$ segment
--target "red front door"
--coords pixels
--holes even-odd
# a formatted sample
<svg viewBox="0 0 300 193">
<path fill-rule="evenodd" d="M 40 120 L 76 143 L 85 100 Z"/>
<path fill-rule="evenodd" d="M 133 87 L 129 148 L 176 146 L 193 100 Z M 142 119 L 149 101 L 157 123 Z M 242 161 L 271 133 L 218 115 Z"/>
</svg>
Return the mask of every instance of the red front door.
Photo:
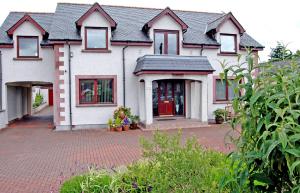
<svg viewBox="0 0 300 193">
<path fill-rule="evenodd" d="M 158 83 L 158 111 L 159 115 L 174 115 L 174 95 L 173 82 L 171 81 L 162 81 Z"/>
<path fill-rule="evenodd" d="M 53 89 L 48 89 L 48 94 L 49 106 L 53 106 Z"/>
</svg>

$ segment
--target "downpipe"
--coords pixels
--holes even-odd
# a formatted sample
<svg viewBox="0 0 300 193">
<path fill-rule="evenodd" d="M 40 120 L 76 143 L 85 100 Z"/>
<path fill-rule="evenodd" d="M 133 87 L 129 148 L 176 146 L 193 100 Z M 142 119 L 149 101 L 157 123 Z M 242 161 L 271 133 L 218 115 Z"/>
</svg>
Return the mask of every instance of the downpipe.
<svg viewBox="0 0 300 193">
<path fill-rule="evenodd" d="M 126 107 L 126 91 L 125 87 L 126 83 L 126 75 L 125 60 L 125 51 L 127 47 L 128 49 L 128 46 L 124 46 L 122 49 L 122 62 L 123 78 L 123 106 Z"/>
<path fill-rule="evenodd" d="M 71 72 L 71 58 L 73 57 L 72 54 L 71 50 L 71 46 L 69 42 L 67 42 L 68 48 L 68 71 L 69 71 L 68 75 L 69 75 L 68 79 L 69 87 L 69 112 L 70 128 L 71 132 L 73 129 L 72 111 L 72 90 L 71 85 L 72 87 L 71 80 L 71 76 L 72 78 L 71 74 L 72 70 Z"/>
</svg>

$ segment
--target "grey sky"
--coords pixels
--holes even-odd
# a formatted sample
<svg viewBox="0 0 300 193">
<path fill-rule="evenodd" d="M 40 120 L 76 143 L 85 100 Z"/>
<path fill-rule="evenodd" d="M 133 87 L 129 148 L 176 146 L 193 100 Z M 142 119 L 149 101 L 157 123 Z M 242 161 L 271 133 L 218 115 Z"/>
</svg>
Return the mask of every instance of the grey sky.
<svg viewBox="0 0 300 193">
<path fill-rule="evenodd" d="M 200 11 L 215 12 L 227 12 L 232 11 L 235 16 L 241 23 L 248 33 L 266 47 L 264 51 L 259 53 L 262 61 L 267 59 L 270 52 L 270 47 L 274 47 L 277 41 L 279 41 L 289 45 L 287 46 L 293 51 L 300 49 L 300 16 L 298 11 L 300 4 L 298 0 L 253 0 L 249 1 L 235 0 L 149 0 L 100 0 L 98 4 L 115 5 L 145 7 L 164 8 L 168 6 L 172 9 Z M 9 11 L 54 12 L 57 2 L 88 3 L 94 4 L 95 0 L 13 0 L 1 2 L 0 13 L 0 22 L 2 23 L 9 12 Z"/>
</svg>

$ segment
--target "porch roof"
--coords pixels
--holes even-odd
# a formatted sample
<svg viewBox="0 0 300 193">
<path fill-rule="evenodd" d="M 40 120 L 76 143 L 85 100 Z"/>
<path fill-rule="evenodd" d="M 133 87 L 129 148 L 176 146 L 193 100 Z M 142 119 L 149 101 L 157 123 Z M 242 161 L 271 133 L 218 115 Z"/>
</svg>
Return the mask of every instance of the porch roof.
<svg viewBox="0 0 300 193">
<path fill-rule="evenodd" d="M 142 73 L 143 72 L 157 72 L 162 71 L 166 73 L 171 72 L 182 72 L 201 73 L 211 74 L 214 70 L 206 56 L 188 56 L 166 55 L 145 55 L 145 56 L 138 58 L 136 67 L 134 71 L 134 74 L 138 75 Z"/>
</svg>

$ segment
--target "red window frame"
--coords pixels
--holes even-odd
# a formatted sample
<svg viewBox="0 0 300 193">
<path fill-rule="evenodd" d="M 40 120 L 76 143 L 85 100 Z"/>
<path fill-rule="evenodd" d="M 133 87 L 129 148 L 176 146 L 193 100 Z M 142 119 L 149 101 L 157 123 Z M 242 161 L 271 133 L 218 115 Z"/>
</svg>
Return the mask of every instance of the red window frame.
<svg viewBox="0 0 300 193">
<path fill-rule="evenodd" d="M 235 34 L 221 33 L 220 34 L 220 41 L 222 45 L 221 36 L 233 36 L 234 38 L 234 50 L 233 52 L 227 51 L 222 51 L 222 46 L 220 46 L 220 53 L 223 54 L 236 54 L 237 52 L 237 35 Z"/>
<path fill-rule="evenodd" d="M 108 28 L 106 27 L 85 27 L 85 50 L 108 50 Z M 106 34 L 105 37 L 106 35 L 106 47 L 104 48 L 90 48 L 87 46 L 88 38 L 87 32 L 89 29 L 104 30 Z"/>
<path fill-rule="evenodd" d="M 76 83 L 76 90 L 77 88 L 76 95 L 76 105 L 79 106 L 116 106 L 117 104 L 117 76 L 113 75 L 77 75 L 76 77 L 75 75 Z M 90 80 L 94 81 L 94 92 L 98 90 L 98 83 L 97 85 L 98 80 L 111 80 L 113 81 L 112 86 L 112 98 L 113 102 L 111 103 L 101 103 L 97 101 L 97 95 L 96 93 L 93 97 L 93 101 L 89 103 L 81 103 L 81 96 L 82 98 L 81 91 L 81 86 L 80 82 L 83 80 Z"/>
<path fill-rule="evenodd" d="M 229 100 L 229 92 L 228 88 L 229 86 L 227 81 L 225 84 L 226 88 L 225 89 L 225 99 L 217 99 L 216 90 L 216 85 L 218 80 L 222 80 L 221 79 L 219 76 L 214 76 L 213 79 L 213 97 L 214 103 L 225 103 L 230 102 L 233 100 Z M 233 77 L 228 77 L 228 80 L 232 80 L 235 78 Z"/>
<path fill-rule="evenodd" d="M 154 55 L 155 53 L 155 34 L 158 33 L 163 33 L 164 35 L 164 45 L 165 45 L 164 47 L 163 54 L 168 54 L 168 34 L 176 34 L 177 38 L 177 55 L 181 54 L 180 53 L 179 48 L 179 31 L 177 30 L 165 30 L 155 29 L 154 32 Z"/>
<path fill-rule="evenodd" d="M 37 36 L 17 36 L 17 58 L 39 58 L 39 37 Z M 20 40 L 21 38 L 26 39 L 36 39 L 37 41 L 37 56 L 20 56 Z"/>
</svg>

